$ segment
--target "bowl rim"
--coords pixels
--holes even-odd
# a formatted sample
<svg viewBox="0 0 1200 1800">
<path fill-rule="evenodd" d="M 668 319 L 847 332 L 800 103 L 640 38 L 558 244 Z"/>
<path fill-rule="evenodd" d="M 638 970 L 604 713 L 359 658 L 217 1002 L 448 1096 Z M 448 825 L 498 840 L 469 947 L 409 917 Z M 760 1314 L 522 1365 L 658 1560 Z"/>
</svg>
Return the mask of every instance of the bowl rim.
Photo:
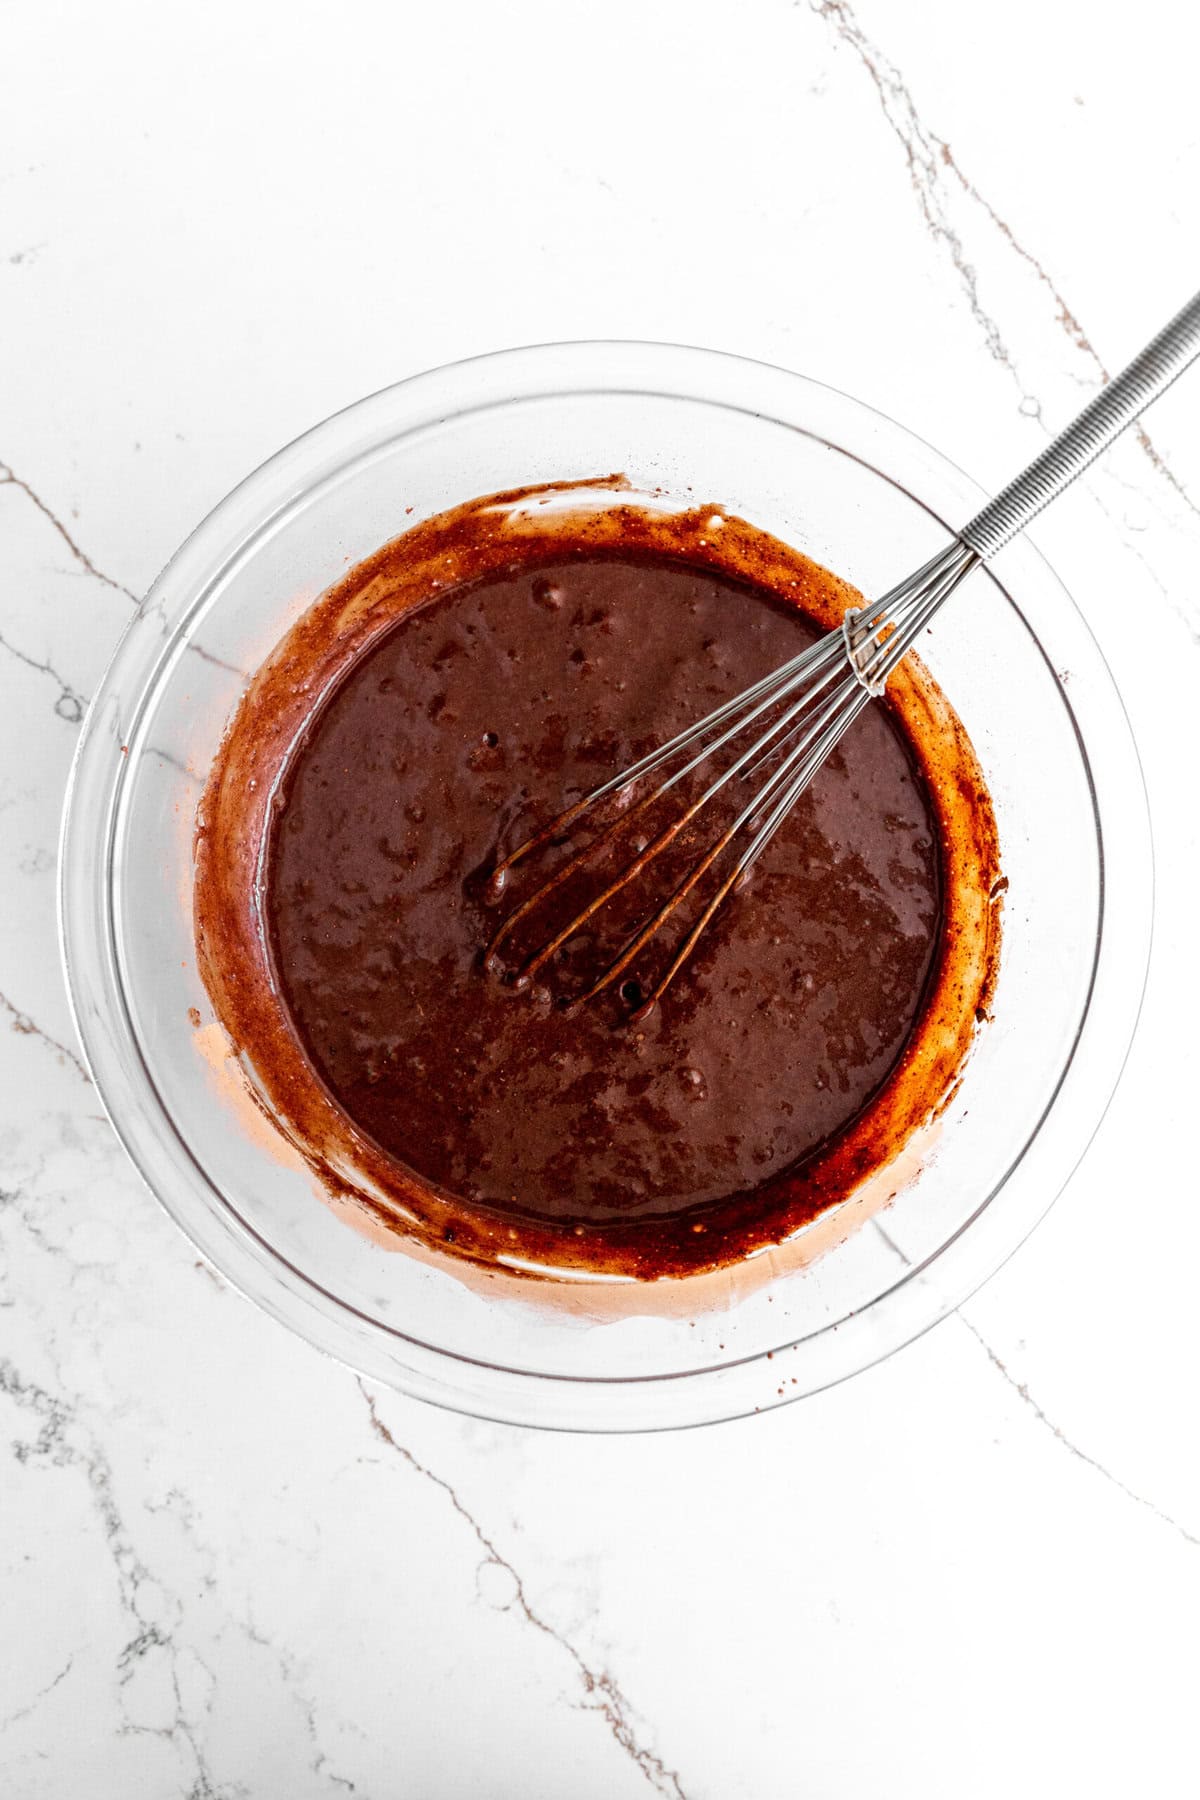
<svg viewBox="0 0 1200 1800">
<path fill-rule="evenodd" d="M 702 348 L 634 340 L 579 340 L 494 351 L 416 374 L 350 404 L 302 433 L 247 475 L 194 528 L 156 579 L 114 649 L 81 728 L 66 789 L 60 840 L 58 900 L 60 946 L 71 1014 L 101 1103 L 140 1176 L 192 1243 L 240 1292 L 314 1344 L 359 1371 L 413 1395 L 475 1416 L 560 1429 L 648 1430 L 711 1422 L 781 1405 L 844 1380 L 923 1334 L 969 1297 L 1023 1242 L 1077 1166 L 1105 1114 L 1128 1054 L 1144 993 L 1153 921 L 1153 851 L 1144 779 L 1128 717 L 1104 655 L 1066 588 L 1027 537 L 1017 539 L 989 565 L 989 573 L 1042 652 L 1075 732 L 1092 799 L 1100 865 L 1100 912 L 1089 992 L 1061 1076 L 1015 1160 L 950 1237 L 849 1318 L 820 1326 L 797 1342 L 843 1334 L 829 1365 L 785 1394 L 735 1378 L 765 1362 L 765 1349 L 716 1366 L 646 1375 L 579 1375 L 506 1368 L 412 1336 L 361 1312 L 297 1268 L 247 1221 L 211 1178 L 175 1123 L 158 1089 L 124 1003 L 109 854 L 132 757 L 113 753 L 113 735 L 102 723 L 110 708 L 132 742 L 138 714 L 214 586 L 317 487 L 428 424 L 527 398 L 593 391 L 667 394 L 773 419 L 872 470 L 952 535 L 955 527 L 920 486 L 961 499 L 965 518 L 986 495 L 954 463 L 886 415 L 824 383 L 761 361 Z M 1090 664 L 1084 708 L 1101 716 L 1094 730 L 1086 728 L 1010 585 L 1044 589 Z M 194 1180 L 189 1184 L 165 1163 L 154 1131 L 182 1152 Z M 922 462 L 918 488 L 875 459 L 882 449 L 903 463 Z M 1135 855 L 1106 856 L 1103 812 L 1118 815 L 1108 834 L 1134 843 Z M 1097 792 L 1096 755 L 1105 767 L 1123 765 L 1124 780 Z M 1024 1194 L 1013 1204 L 1010 1183 L 1025 1168 Z M 1044 1166 L 1039 1182 L 1027 1179 L 1032 1160 Z M 665 1397 L 668 1416 L 660 1417 L 653 1398 Z"/>
</svg>

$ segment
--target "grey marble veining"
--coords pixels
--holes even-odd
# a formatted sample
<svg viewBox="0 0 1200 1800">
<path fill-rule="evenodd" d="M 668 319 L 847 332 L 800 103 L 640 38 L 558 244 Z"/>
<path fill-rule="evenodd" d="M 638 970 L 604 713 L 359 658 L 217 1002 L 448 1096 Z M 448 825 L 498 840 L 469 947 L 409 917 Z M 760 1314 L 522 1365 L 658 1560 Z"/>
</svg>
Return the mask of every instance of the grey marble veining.
<svg viewBox="0 0 1200 1800">
<path fill-rule="evenodd" d="M 194 521 L 261 457 L 334 407 L 417 368 L 504 343 L 592 334 L 707 342 L 801 368 L 880 405 L 993 484 L 1007 477 L 1195 284 L 1193 204 L 1200 168 L 1184 45 L 1152 91 L 1130 80 L 1125 25 L 1079 5 L 1015 0 L 1001 32 L 947 4 L 616 5 L 606 17 L 540 3 L 316 15 L 215 6 L 199 30 L 120 0 L 101 12 L 24 10 L 9 23 L 9 94 L 0 111 L 0 336 L 6 345 L 0 451 L 0 1785 L 17 1800 L 360 1796 L 735 1797 L 1185 1793 L 1192 1779 L 1200 1490 L 1196 1414 L 1195 897 L 1200 839 L 1190 763 L 1200 652 L 1200 397 L 1185 383 L 1036 532 L 1119 672 L 1145 765 L 1159 856 L 1156 948 L 1141 1028 L 1120 1093 L 1068 1190 L 1033 1239 L 956 1319 L 848 1386 L 758 1421 L 645 1441 L 554 1438 L 444 1416 L 362 1383 L 256 1313 L 193 1253 L 129 1170 L 78 1055 L 59 970 L 53 909 L 58 813 L 80 719 L 136 599 Z M 1154 0 L 1138 18 L 1147 39 L 1193 30 Z"/>
</svg>

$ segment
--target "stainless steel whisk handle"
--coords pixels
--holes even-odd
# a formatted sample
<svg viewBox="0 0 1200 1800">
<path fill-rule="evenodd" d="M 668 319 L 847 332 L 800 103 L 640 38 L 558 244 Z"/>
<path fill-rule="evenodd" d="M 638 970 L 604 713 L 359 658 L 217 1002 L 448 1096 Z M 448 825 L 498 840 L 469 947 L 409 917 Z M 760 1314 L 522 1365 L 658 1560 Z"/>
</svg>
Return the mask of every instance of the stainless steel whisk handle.
<svg viewBox="0 0 1200 1800">
<path fill-rule="evenodd" d="M 983 560 L 1005 545 L 1109 446 L 1200 354 L 1200 292 L 1178 312 L 1118 376 L 1104 386 L 1077 418 L 959 532 L 959 538 Z"/>
</svg>

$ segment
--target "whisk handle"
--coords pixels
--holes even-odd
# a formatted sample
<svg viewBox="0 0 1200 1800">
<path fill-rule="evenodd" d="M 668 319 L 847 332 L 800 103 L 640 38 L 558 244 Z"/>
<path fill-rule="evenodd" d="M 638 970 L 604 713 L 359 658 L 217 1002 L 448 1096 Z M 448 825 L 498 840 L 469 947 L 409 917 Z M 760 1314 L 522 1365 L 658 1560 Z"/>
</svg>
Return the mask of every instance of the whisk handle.
<svg viewBox="0 0 1200 1800">
<path fill-rule="evenodd" d="M 984 560 L 1002 547 L 1091 464 L 1128 425 L 1137 419 L 1200 354 L 1200 297 L 1198 293 L 1174 316 L 1119 375 L 1104 386 L 1071 424 L 958 533 L 963 542 Z"/>
</svg>

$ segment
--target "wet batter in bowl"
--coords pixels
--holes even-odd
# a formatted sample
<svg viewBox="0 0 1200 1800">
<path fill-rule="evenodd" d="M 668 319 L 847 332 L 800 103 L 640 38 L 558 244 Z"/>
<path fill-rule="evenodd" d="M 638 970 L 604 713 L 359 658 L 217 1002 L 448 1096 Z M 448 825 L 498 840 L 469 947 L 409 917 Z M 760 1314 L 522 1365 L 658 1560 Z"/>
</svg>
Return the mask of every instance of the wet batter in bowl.
<svg viewBox="0 0 1200 1800">
<path fill-rule="evenodd" d="M 557 1004 L 595 975 L 673 878 L 662 865 L 569 941 L 531 990 L 518 994 L 481 968 L 481 952 L 505 911 L 554 868 L 554 850 L 497 905 L 486 876 L 514 845 L 583 792 L 802 649 L 858 596 L 808 559 L 712 509 L 658 516 L 612 498 L 601 512 L 535 506 L 530 496 L 505 496 L 422 525 L 355 571 L 303 621 L 251 687 L 209 787 L 198 842 L 197 914 L 203 967 L 216 1006 L 272 1109 L 325 1175 L 395 1222 L 463 1255 L 653 1276 L 710 1267 L 785 1237 L 851 1192 L 944 1099 L 987 998 L 995 959 L 995 833 L 969 745 L 927 677 L 897 678 L 895 700 L 867 708 L 649 1019 L 631 1025 L 641 976 L 570 1013 Z M 513 954 L 545 940 L 597 883 L 555 894 Z M 664 948 L 646 951 L 647 983 Z"/>
</svg>

